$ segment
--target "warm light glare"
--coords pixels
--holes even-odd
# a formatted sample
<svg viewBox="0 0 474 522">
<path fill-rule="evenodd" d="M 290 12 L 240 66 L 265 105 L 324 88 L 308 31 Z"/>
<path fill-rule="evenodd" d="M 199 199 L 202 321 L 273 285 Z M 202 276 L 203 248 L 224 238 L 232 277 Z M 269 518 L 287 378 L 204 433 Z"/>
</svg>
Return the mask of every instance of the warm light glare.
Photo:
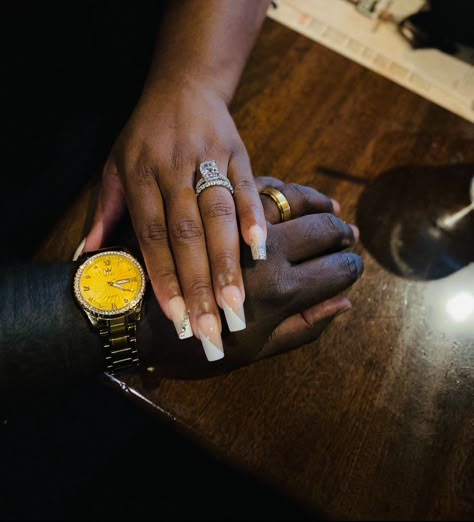
<svg viewBox="0 0 474 522">
<path fill-rule="evenodd" d="M 474 310 L 474 296 L 468 292 L 464 291 L 460 292 L 449 299 L 446 305 L 446 309 L 448 313 L 454 321 L 459 322 L 463 322 L 467 320 L 473 314 Z"/>
</svg>

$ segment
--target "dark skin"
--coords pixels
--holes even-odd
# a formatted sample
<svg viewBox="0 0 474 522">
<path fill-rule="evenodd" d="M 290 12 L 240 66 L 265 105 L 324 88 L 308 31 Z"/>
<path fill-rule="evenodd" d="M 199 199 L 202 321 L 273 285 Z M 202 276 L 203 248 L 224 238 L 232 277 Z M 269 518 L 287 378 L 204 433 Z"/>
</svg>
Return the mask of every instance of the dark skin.
<svg viewBox="0 0 474 522">
<path fill-rule="evenodd" d="M 356 242 L 357 229 L 328 212 L 332 207 L 331 201 L 313 189 L 292 184 L 286 185 L 271 178 L 261 178 L 256 184 L 278 186 L 290 203 L 295 219 L 280 224 L 275 204 L 262 198 L 268 220 L 268 247 L 272 254 L 267 263 L 255 263 L 247 249 L 243 248 L 242 269 L 248 295 L 246 303 L 247 329 L 236 333 L 224 332 L 225 357 L 216 363 L 207 362 L 198 339 L 178 340 L 172 326 L 164 315 L 152 292 L 146 293 L 144 319 L 138 324 L 137 339 L 144 364 L 155 364 L 159 376 L 200 378 L 231 370 L 263 358 L 281 353 L 317 339 L 334 316 L 351 308 L 350 301 L 342 294 L 362 275 L 362 258 L 345 250 Z M 100 373 L 103 363 L 99 337 L 83 315 L 72 297 L 71 283 L 77 264 L 27 265 L 3 270 L 0 276 L 0 294 L 5 302 L 12 303 L 0 309 L 0 388 L 7 391 L 35 386 L 49 386 L 85 378 Z"/>
</svg>

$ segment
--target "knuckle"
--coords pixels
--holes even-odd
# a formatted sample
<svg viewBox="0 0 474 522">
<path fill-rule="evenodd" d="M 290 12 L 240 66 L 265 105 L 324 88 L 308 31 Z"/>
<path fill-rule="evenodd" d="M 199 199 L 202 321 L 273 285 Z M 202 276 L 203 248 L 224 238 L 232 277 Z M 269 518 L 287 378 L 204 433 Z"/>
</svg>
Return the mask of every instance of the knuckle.
<svg viewBox="0 0 474 522">
<path fill-rule="evenodd" d="M 263 288 L 263 293 L 271 300 L 276 299 L 281 300 L 286 302 L 293 298 L 295 286 L 297 284 L 293 278 L 289 277 L 286 271 L 282 269 L 277 269 L 272 273 L 271 277 L 268 277 Z"/>
<path fill-rule="evenodd" d="M 291 182 L 286 185 L 289 190 L 293 192 L 294 192 L 301 197 L 306 199 L 306 195 L 307 196 L 302 186 L 294 182 Z"/>
<path fill-rule="evenodd" d="M 228 159 L 232 156 L 233 152 L 233 148 L 231 144 L 226 143 L 222 143 L 219 149 L 219 157 L 227 158 L 227 162 L 228 164 Z"/>
<path fill-rule="evenodd" d="M 322 225 L 327 232 L 338 240 L 342 240 L 345 236 L 345 228 L 343 222 L 332 214 L 330 213 L 326 213 L 319 215 L 322 222 Z"/>
<path fill-rule="evenodd" d="M 233 221 L 235 217 L 235 209 L 233 204 L 229 203 L 223 199 L 215 199 L 213 202 L 205 206 L 203 212 L 205 218 L 211 219 L 220 218 L 224 221 Z"/>
<path fill-rule="evenodd" d="M 152 221 L 148 223 L 139 230 L 138 236 L 141 243 L 147 246 L 167 243 L 168 237 L 168 233 L 166 225 L 160 222 Z"/>
<path fill-rule="evenodd" d="M 295 198 L 295 200 L 302 210 L 304 212 L 311 210 L 313 206 L 310 198 L 305 188 L 298 184 L 293 182 L 288 184 L 289 193 Z"/>
<path fill-rule="evenodd" d="M 215 158 L 219 167 L 227 166 L 230 157 L 232 153 L 232 147 L 229 143 L 222 141 L 218 143 L 213 144 L 208 141 L 207 140 L 201 148 L 201 156 L 199 157 L 206 158 L 211 157 Z"/>
<path fill-rule="evenodd" d="M 173 267 L 161 267 L 156 271 L 157 280 L 158 278 L 163 285 L 168 286 L 175 283 L 177 278 L 176 273 Z"/>
<path fill-rule="evenodd" d="M 191 181 L 195 174 L 195 163 L 191 158 L 190 153 L 183 152 L 181 148 L 178 150 L 174 150 L 162 159 L 160 172 L 157 173 L 157 178 L 161 191 L 167 198 L 176 197 L 182 198 L 184 189 L 190 189 L 194 196 L 194 191 Z"/>
<path fill-rule="evenodd" d="M 185 183 L 183 179 L 174 177 L 162 176 L 159 180 L 159 184 L 162 195 L 165 202 L 171 203 L 173 210 L 175 207 L 175 203 L 179 201 L 178 206 L 182 208 L 195 202 L 195 192 L 193 187 L 189 184 Z"/>
<path fill-rule="evenodd" d="M 173 224 L 172 229 L 173 238 L 179 243 L 190 244 L 200 241 L 202 236 L 202 228 L 195 220 L 191 219 L 180 219 Z"/>
<path fill-rule="evenodd" d="M 244 156 L 248 159 L 248 154 L 247 149 L 244 142 L 241 138 L 239 134 L 237 133 L 232 141 L 232 149 L 234 156 Z"/>
<path fill-rule="evenodd" d="M 169 296 L 179 295 L 181 292 L 180 286 L 174 266 L 170 265 L 161 265 L 159 263 L 157 267 L 150 267 L 149 274 L 154 287 L 158 293 L 156 295 L 165 298 Z"/>
<path fill-rule="evenodd" d="M 273 288 L 277 295 L 282 299 L 286 301 L 292 298 L 294 294 L 294 285 L 292 281 L 285 277 L 280 276 L 275 279 Z"/>
<path fill-rule="evenodd" d="M 181 171 L 188 163 L 187 158 L 189 153 L 185 151 L 187 149 L 177 145 L 174 145 L 171 150 L 170 154 L 169 159 L 170 168 L 175 171 Z"/>
<path fill-rule="evenodd" d="M 155 174 L 158 170 L 155 166 L 148 162 L 139 162 L 134 168 L 130 170 L 132 172 L 133 180 L 136 185 L 142 186 L 146 186 L 151 184 L 155 182 Z"/>
<path fill-rule="evenodd" d="M 258 197 L 258 192 L 255 183 L 252 179 L 240 179 L 234 186 L 234 195 L 238 195 L 243 192 L 247 197 L 248 195 L 249 194 L 253 194 Z"/>
<path fill-rule="evenodd" d="M 250 161 L 248 153 L 245 145 L 240 138 L 236 140 L 232 147 L 232 155 L 231 162 L 236 166 L 238 170 L 241 170 L 245 172 L 251 172 Z"/>
<path fill-rule="evenodd" d="M 236 257 L 232 251 L 225 250 L 220 252 L 213 256 L 212 261 L 213 267 L 218 275 L 223 276 L 233 275 L 237 271 L 238 262 Z"/>
<path fill-rule="evenodd" d="M 211 288 L 211 281 L 206 277 L 202 276 L 200 277 L 196 277 L 188 284 L 187 289 L 187 295 L 197 298 L 202 298 L 210 295 L 212 291 Z"/>
<path fill-rule="evenodd" d="M 331 200 L 326 196 L 320 193 L 312 188 L 300 185 L 296 183 L 289 183 L 287 186 L 292 194 L 301 206 L 303 212 L 313 212 L 316 208 L 320 211 L 322 210 L 328 213 L 332 213 L 333 209 Z"/>
</svg>

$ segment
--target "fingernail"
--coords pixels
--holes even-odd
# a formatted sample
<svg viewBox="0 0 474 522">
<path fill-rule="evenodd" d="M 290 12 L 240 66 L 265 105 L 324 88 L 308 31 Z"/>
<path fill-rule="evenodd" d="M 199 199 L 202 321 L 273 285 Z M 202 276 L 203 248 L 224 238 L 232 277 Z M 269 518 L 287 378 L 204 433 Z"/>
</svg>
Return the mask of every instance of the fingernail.
<svg viewBox="0 0 474 522">
<path fill-rule="evenodd" d="M 250 243 L 253 260 L 264 260 L 267 258 L 266 253 L 266 248 L 265 235 L 263 229 L 258 225 L 254 225 L 249 229 Z"/>
<path fill-rule="evenodd" d="M 88 236 L 84 237 L 82 241 L 80 242 L 73 255 L 72 260 L 75 261 L 78 259 L 83 252 L 85 245 L 87 237 Z"/>
<path fill-rule="evenodd" d="M 174 296 L 170 301 L 168 307 L 168 312 L 170 317 L 173 322 L 179 338 L 182 340 L 193 336 L 192 328 L 190 323 L 189 314 L 186 308 L 184 300 L 181 296 Z"/>
<path fill-rule="evenodd" d="M 352 304 L 350 301 L 348 305 L 347 305 L 336 313 L 335 316 L 335 317 L 340 315 L 348 311 L 352 308 Z"/>
<path fill-rule="evenodd" d="M 240 331 L 246 328 L 246 323 L 243 305 L 242 295 L 239 288 L 235 286 L 227 286 L 222 289 L 222 303 L 224 312 L 228 326 L 230 332 Z"/>
<path fill-rule="evenodd" d="M 333 210 L 335 214 L 339 215 L 341 210 L 341 206 L 340 206 L 339 202 L 331 198 L 331 201 L 333 206 Z"/>
<path fill-rule="evenodd" d="M 359 228 L 356 226 L 351 224 L 348 226 L 350 226 L 353 232 L 355 242 L 357 243 L 359 239 L 360 235 Z"/>
<path fill-rule="evenodd" d="M 224 357 L 223 345 L 217 320 L 215 316 L 211 314 L 204 314 L 198 318 L 198 326 L 199 336 L 203 346 L 206 357 L 211 362 L 216 361 Z"/>
<path fill-rule="evenodd" d="M 358 279 L 362 276 L 364 269 L 364 264 L 362 258 L 358 255 L 353 252 L 352 252 L 345 254 L 346 261 L 349 267 L 350 265 L 352 269 L 352 270 L 356 275 L 357 279 Z"/>
</svg>

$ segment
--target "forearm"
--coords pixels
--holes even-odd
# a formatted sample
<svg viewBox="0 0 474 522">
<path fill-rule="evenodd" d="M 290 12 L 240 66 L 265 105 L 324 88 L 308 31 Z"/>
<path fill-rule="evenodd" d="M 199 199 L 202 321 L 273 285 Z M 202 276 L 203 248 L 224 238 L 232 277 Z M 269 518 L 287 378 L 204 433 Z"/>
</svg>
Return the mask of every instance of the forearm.
<svg viewBox="0 0 474 522">
<path fill-rule="evenodd" d="M 0 277 L 0 296 L 3 304 L 0 310 L 0 390 L 11 390 L 35 386 L 53 386 L 98 375 L 104 370 L 104 356 L 98 331 L 93 327 L 74 299 L 72 285 L 76 264 L 55 264 L 21 265 L 13 267 L 3 267 Z M 151 359 L 152 341 L 158 346 L 170 336 L 170 329 L 155 300 L 152 292 L 146 292 L 144 307 L 148 311 L 138 324 L 137 339 L 142 360 Z"/>
<path fill-rule="evenodd" d="M 50 265 L 21 265 L 14 267 L 3 267 L 0 279 L 0 295 L 3 303 L 0 313 L 0 389 L 12 389 L 30 385 L 45 383 L 49 380 L 60 381 L 82 378 L 99 372 L 103 365 L 98 335 L 89 325 L 74 300 L 72 292 L 72 283 L 74 268 L 73 264 L 54 264 Z"/>
<path fill-rule="evenodd" d="M 145 90 L 152 91 L 163 82 L 181 85 L 191 83 L 196 80 L 216 89 L 227 101 L 231 99 L 239 80 L 249 54 L 257 37 L 270 2 L 269 0 L 183 0 L 178 2 L 169 2 L 169 8 L 160 29 L 154 58 Z"/>
<path fill-rule="evenodd" d="M 20 265 L 12 267 L 3 266 L 0 278 L 0 299 L 3 304 L 0 310 L 0 390 L 9 392 L 34 388 L 52 388 L 100 375 L 105 370 L 105 357 L 98 330 L 93 327 L 73 297 L 73 278 L 78 264 L 56 264 Z M 149 286 L 144 297 L 142 318 L 137 325 L 137 343 L 142 367 L 157 363 L 157 370 L 163 375 L 207 376 L 220 369 L 219 365 L 208 366 L 197 338 L 188 339 L 184 342 L 177 339 L 172 323 L 165 318 L 152 291 Z"/>
</svg>

